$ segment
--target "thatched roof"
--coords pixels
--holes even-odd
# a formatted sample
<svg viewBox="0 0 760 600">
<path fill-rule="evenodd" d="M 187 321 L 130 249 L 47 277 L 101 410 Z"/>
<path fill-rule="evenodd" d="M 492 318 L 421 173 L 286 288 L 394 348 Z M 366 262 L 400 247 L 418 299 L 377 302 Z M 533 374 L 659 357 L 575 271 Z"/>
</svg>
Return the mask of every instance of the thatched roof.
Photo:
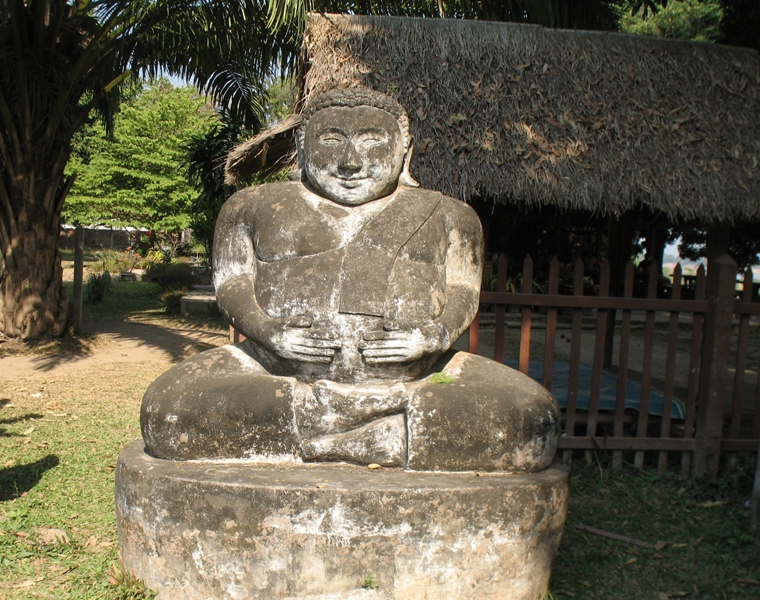
<svg viewBox="0 0 760 600">
<path fill-rule="evenodd" d="M 293 138 L 293 133 L 300 124 L 302 119 L 300 115 L 292 115 L 251 139 L 235 147 L 228 155 L 226 167 L 226 179 L 228 183 L 236 183 L 246 178 L 252 173 L 257 172 L 266 176 L 287 166 L 295 160 L 295 150 Z"/>
<path fill-rule="evenodd" d="M 407 108 L 416 145 L 411 172 L 423 186 L 466 200 L 477 196 L 532 206 L 547 205 L 617 214 L 645 205 L 677 219 L 727 220 L 760 218 L 760 55 L 753 50 L 610 33 L 557 30 L 528 25 L 453 20 L 324 15 L 311 17 L 303 49 L 308 66 L 303 84 L 306 98 L 331 87 L 363 85 L 391 94 Z"/>
</svg>

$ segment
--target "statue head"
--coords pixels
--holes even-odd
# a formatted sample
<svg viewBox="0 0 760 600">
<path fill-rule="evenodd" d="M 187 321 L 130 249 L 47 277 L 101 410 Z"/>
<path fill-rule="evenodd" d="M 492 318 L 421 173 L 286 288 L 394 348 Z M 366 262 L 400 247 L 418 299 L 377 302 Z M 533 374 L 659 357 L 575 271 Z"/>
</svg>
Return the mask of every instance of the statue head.
<svg viewBox="0 0 760 600">
<path fill-rule="evenodd" d="M 391 194 L 403 178 L 403 183 L 414 185 L 413 180 L 406 175 L 410 141 L 408 116 L 402 106 L 389 96 L 365 88 L 334 89 L 319 96 L 309 103 L 303 114 L 303 122 L 299 134 L 300 156 L 304 177 L 318 193 L 338 203 L 349 205 L 359 205 Z"/>
</svg>

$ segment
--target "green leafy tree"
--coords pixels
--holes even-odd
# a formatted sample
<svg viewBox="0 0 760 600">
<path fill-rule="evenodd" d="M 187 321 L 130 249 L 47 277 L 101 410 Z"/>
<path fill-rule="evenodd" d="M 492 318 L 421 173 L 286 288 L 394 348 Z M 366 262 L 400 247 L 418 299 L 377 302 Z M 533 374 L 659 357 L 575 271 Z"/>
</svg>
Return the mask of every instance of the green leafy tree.
<svg viewBox="0 0 760 600">
<path fill-rule="evenodd" d="M 98 113 L 109 131 L 126 82 L 141 75 L 155 76 L 161 72 L 186 78 L 230 111 L 240 113 L 246 122 L 254 121 L 259 82 L 282 60 L 293 62 L 296 52 L 291 38 L 270 35 L 266 28 L 267 3 L 263 0 L 197 0 L 189 3 L 170 0 L 0 0 L 0 336 L 33 339 L 47 333 L 60 334 L 65 330 L 68 303 L 63 294 L 58 240 L 61 210 L 75 178 L 65 172 L 74 135 Z"/>
<path fill-rule="evenodd" d="M 269 23 L 274 27 L 290 27 L 294 37 L 304 27 L 308 11 L 347 12 L 358 14 L 383 14 L 405 16 L 418 16 L 534 23 L 552 27 L 591 29 L 615 29 L 618 17 L 620 0 L 501 0 L 497 1 L 477 0 L 388 0 L 381 2 L 370 0 L 269 0 Z M 641 0 L 638 8 L 655 9 L 667 3 L 667 0 Z"/>
<path fill-rule="evenodd" d="M 671 2 L 655 13 L 641 10 L 634 14 L 632 3 L 627 2 L 620 20 L 620 28 L 623 32 L 661 37 L 684 39 L 707 42 L 717 41 L 721 36 L 721 24 L 724 14 L 721 0 L 681 0 L 677 2 Z"/>
<path fill-rule="evenodd" d="M 236 191 L 236 187 L 228 185 L 224 182 L 224 166 L 228 152 L 238 140 L 243 132 L 239 124 L 222 119 L 204 133 L 192 136 L 186 147 L 185 167 L 187 175 L 195 188 L 195 197 L 193 203 L 191 225 L 195 237 L 203 243 L 207 259 L 211 257 L 216 219 L 225 200 Z"/>
<path fill-rule="evenodd" d="M 194 188 L 187 180 L 184 165 L 187 145 L 194 136 L 202 136 L 213 127 L 217 113 L 193 87 L 175 88 L 165 78 L 145 88 L 131 100 L 125 103 L 114 121 L 113 141 L 109 141 L 102 127 L 94 128 L 97 134 L 87 138 L 87 150 L 78 152 L 72 160 L 69 169 L 79 174 L 64 205 L 63 216 L 70 222 L 141 227 L 172 232 L 189 227 L 195 194 Z"/>
</svg>

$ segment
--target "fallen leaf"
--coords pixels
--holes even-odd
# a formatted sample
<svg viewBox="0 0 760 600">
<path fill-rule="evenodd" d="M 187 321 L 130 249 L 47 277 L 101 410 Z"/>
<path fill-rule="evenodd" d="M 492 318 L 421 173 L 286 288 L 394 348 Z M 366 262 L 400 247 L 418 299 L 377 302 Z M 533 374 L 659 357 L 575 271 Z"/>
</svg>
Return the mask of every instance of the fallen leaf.
<svg viewBox="0 0 760 600">
<path fill-rule="evenodd" d="M 66 532 L 60 529 L 52 528 L 38 528 L 37 530 L 41 543 L 45 544 L 45 545 L 68 544 L 70 540 Z"/>
<path fill-rule="evenodd" d="M 751 585 L 756 586 L 760 585 L 760 581 L 759 581 L 755 579 L 742 578 L 738 578 L 737 582 L 743 585 Z"/>
<path fill-rule="evenodd" d="M 12 459 L 8 461 L 4 463 L 3 463 L 2 467 L 5 468 L 10 468 L 16 465 L 16 461 Z"/>
<path fill-rule="evenodd" d="M 325 488 L 327 484 L 323 483 L 318 483 L 317 485 L 316 483 L 316 488 L 320 489 Z"/>
<path fill-rule="evenodd" d="M 28 538 L 29 536 L 29 534 L 25 532 L 21 531 L 18 531 L 14 534 L 18 537 L 24 538 Z"/>
<path fill-rule="evenodd" d="M 655 543 L 654 549 L 657 551 L 663 550 L 668 544 L 668 542 L 662 541 Z"/>
<path fill-rule="evenodd" d="M 719 500 L 715 501 L 709 501 L 698 504 L 699 507 L 708 508 L 718 507 L 727 504 L 727 500 Z"/>
<path fill-rule="evenodd" d="M 33 580 L 28 580 L 22 583 L 10 585 L 12 589 L 23 589 L 31 587 L 35 585 L 44 579 L 44 577 L 39 577 Z"/>
<path fill-rule="evenodd" d="M 670 597 L 669 594 L 660 592 L 658 595 L 658 600 L 669 600 Z"/>
<path fill-rule="evenodd" d="M 382 467 L 381 465 L 376 463 L 373 463 L 368 465 L 368 469 L 373 470 L 381 469 Z"/>
<path fill-rule="evenodd" d="M 30 436 L 31 434 L 35 429 L 35 427 L 33 426 L 28 429 L 22 432 L 21 431 L 21 435 L 26 436 Z"/>
<path fill-rule="evenodd" d="M 95 536 L 91 536 L 87 539 L 86 546 L 93 547 L 97 545 L 97 539 Z"/>
<path fill-rule="evenodd" d="M 634 557 L 632 558 L 631 558 L 626 561 L 626 565 L 630 565 L 636 563 L 638 560 L 638 558 Z"/>
</svg>

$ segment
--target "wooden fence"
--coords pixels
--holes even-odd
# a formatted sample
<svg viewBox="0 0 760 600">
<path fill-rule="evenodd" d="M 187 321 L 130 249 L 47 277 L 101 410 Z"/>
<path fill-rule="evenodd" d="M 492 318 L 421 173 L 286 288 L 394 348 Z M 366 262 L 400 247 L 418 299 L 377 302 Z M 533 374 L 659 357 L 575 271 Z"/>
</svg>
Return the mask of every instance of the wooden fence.
<svg viewBox="0 0 760 600">
<path fill-rule="evenodd" d="M 536 379 L 557 396 L 563 406 L 564 431 L 559 445 L 568 459 L 574 450 L 606 450 L 612 452 L 615 466 L 630 457 L 636 467 L 655 462 L 661 471 L 679 465 L 683 473 L 717 474 L 723 456 L 757 451 L 760 438 L 760 339 L 752 317 L 760 314 L 750 270 L 743 277 L 743 293 L 737 295 L 736 265 L 728 256 L 712 261 L 708 274 L 702 266 L 695 275 L 684 275 L 679 264 L 673 272 L 672 287 L 662 285 L 654 268 L 647 274 L 637 273 L 632 263 L 624 270 L 623 297 L 610 296 L 610 266 L 604 262 L 595 276 L 594 295 L 587 294 L 589 278 L 580 259 L 573 267 L 571 293 L 560 293 L 561 269 L 556 258 L 550 264 L 547 283 L 537 290 L 530 256 L 524 261 L 521 276 L 508 279 L 506 259 L 502 256 L 496 266 L 495 291 L 484 290 L 481 295 L 481 310 L 470 328 L 469 351 L 483 354 L 483 337 L 491 330 L 481 325 L 487 312 L 493 314 L 493 359 L 510 364 Z"/>
</svg>

